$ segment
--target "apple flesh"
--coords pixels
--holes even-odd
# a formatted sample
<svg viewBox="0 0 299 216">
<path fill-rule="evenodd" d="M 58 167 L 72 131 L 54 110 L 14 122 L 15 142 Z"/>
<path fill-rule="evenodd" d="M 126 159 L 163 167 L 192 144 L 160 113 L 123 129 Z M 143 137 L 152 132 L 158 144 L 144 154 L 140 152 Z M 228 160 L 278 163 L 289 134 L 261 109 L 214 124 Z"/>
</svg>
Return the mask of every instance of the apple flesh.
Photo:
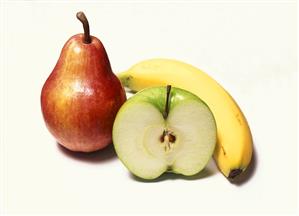
<svg viewBox="0 0 299 216">
<path fill-rule="evenodd" d="M 197 173 L 205 167 L 212 155 L 216 144 L 216 125 L 213 115 L 207 105 L 199 98 L 193 94 L 184 90 L 177 88 L 172 88 L 169 95 L 167 95 L 165 87 L 153 87 L 141 91 L 129 99 L 120 109 L 116 117 L 113 128 L 113 142 L 118 156 L 125 166 L 136 176 L 146 179 L 152 179 L 156 178 L 165 172 L 173 172 L 189 176 Z M 167 97 L 169 98 L 169 107 L 167 111 Z M 167 115 L 164 114 L 168 111 Z"/>
</svg>

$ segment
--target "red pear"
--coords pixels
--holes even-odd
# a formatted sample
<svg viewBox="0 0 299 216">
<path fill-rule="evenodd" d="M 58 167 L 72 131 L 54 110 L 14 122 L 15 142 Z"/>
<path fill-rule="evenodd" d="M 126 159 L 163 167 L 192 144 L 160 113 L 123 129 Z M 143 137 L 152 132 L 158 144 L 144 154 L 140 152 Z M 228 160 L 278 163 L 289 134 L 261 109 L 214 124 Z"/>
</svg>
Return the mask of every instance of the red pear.
<svg viewBox="0 0 299 216">
<path fill-rule="evenodd" d="M 115 117 L 119 109 L 126 99 L 125 91 L 117 77 L 113 74 L 107 54 L 103 45 L 99 39 L 90 35 L 88 21 L 83 12 L 78 12 L 77 17 L 83 24 L 84 30 L 84 34 L 78 34 L 71 37 L 65 44 L 55 67 L 43 86 L 41 94 L 41 106 L 43 115 L 47 128 L 56 139 L 58 143 L 72 151 L 89 152 L 95 151 L 103 148 L 112 142 L 112 128 Z"/>
</svg>

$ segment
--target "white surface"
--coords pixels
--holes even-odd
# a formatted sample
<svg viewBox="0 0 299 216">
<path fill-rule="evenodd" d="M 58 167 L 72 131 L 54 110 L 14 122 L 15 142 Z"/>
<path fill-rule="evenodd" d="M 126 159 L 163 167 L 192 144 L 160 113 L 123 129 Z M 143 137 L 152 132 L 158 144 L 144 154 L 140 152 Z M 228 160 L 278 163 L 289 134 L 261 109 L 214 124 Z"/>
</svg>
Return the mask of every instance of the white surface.
<svg viewBox="0 0 299 216">
<path fill-rule="evenodd" d="M 1 75 L 1 109 L 1 193 L 0 208 L 5 213 L 76 213 L 80 214 L 93 213 L 176 213 L 180 214 L 195 213 L 253 213 L 294 213 L 297 208 L 297 139 L 296 48 L 297 42 L 295 1 L 255 1 L 251 2 L 223 1 L 196 3 L 77 3 L 38 3 L 32 2 L 4 3 L 1 13 L 3 20 L 1 26 L 1 50 L 2 54 Z M 248 181 L 239 186 L 231 184 L 215 169 L 215 165 L 211 162 L 207 171 L 189 180 L 171 175 L 160 178 L 157 182 L 151 183 L 140 182 L 130 176 L 128 172 L 110 149 L 87 156 L 68 153 L 57 146 L 53 138 L 47 130 L 43 121 L 40 109 L 40 89 L 55 65 L 63 45 L 70 36 L 82 31 L 82 27 L 75 17 L 75 13 L 80 10 L 85 11 L 90 22 L 92 34 L 100 38 L 105 45 L 114 71 L 124 70 L 140 60 L 155 57 L 167 57 L 182 60 L 201 68 L 221 83 L 236 99 L 247 117 L 252 130 L 257 157 L 255 170 Z"/>
</svg>

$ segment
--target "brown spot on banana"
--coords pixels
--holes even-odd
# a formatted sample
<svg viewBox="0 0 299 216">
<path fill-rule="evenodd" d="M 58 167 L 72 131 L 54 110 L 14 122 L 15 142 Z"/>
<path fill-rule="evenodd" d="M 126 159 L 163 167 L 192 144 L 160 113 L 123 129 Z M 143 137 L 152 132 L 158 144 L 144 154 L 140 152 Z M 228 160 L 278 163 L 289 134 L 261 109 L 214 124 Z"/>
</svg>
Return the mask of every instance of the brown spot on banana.
<svg viewBox="0 0 299 216">
<path fill-rule="evenodd" d="M 241 122 L 240 114 L 238 112 L 235 116 L 238 121 L 241 126 L 242 124 L 242 120 Z"/>
<path fill-rule="evenodd" d="M 226 156 L 226 152 L 222 144 L 221 147 L 221 148 L 223 152 L 224 156 Z"/>
</svg>

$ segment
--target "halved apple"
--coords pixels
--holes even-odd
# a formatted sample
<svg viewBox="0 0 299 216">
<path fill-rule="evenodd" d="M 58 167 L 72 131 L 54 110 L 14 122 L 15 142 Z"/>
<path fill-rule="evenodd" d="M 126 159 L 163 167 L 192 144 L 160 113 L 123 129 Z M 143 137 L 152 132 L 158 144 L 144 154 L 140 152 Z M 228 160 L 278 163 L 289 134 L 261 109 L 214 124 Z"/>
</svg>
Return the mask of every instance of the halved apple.
<svg viewBox="0 0 299 216">
<path fill-rule="evenodd" d="M 182 89 L 168 87 L 155 87 L 142 90 L 128 100 L 120 109 L 116 117 L 113 128 L 113 141 L 117 155 L 126 167 L 136 176 L 146 179 L 154 179 L 166 172 L 173 172 L 189 176 L 197 173 L 205 167 L 212 155 L 216 144 L 216 126 L 214 118 L 208 106 L 199 98 L 195 95 Z"/>
</svg>

